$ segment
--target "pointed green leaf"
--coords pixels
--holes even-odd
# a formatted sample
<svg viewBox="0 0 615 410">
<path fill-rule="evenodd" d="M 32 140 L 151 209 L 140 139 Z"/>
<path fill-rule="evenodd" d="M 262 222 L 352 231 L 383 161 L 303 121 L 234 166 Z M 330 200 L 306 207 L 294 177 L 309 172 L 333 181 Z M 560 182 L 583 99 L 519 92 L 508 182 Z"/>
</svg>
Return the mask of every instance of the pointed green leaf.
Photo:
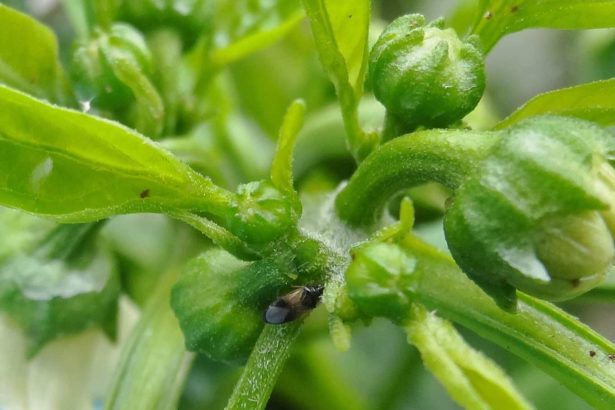
<svg viewBox="0 0 615 410">
<path fill-rule="evenodd" d="M 116 123 L 45 103 L 15 90 L 0 85 L 0 204 L 39 214 L 51 216 L 58 220 L 69 222 L 82 222 L 96 220 L 120 213 L 139 212 L 159 212 L 171 209 L 198 210 L 222 215 L 231 194 L 216 186 L 208 179 L 198 174 L 148 139 Z"/>
<path fill-rule="evenodd" d="M 57 40 L 53 32 L 43 25 L 30 17 L 4 5 L 0 4 L 0 84 L 4 83 L 23 91 L 56 102 L 67 103 L 70 99 L 64 72 L 59 62 Z"/>
<path fill-rule="evenodd" d="M 480 35 L 481 41 L 486 51 L 490 50 L 498 41 L 502 37 L 508 34 L 530 28 L 577 29 L 607 28 L 615 26 L 615 0 L 481 0 L 477 17 L 473 32 Z"/>
<path fill-rule="evenodd" d="M 551 91 L 540 94 L 530 100 L 497 125 L 496 129 L 506 128 L 526 118 L 544 114 L 553 114 L 570 116 L 592 121 L 605 126 L 615 125 L 615 79 L 609 79 Z"/>
</svg>

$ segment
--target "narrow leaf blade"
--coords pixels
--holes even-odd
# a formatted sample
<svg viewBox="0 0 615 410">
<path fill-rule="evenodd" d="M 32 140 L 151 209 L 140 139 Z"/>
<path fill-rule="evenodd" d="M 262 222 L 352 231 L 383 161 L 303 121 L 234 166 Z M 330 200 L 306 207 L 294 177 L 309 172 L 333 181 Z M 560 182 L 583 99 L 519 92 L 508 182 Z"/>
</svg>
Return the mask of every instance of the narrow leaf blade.
<svg viewBox="0 0 615 410">
<path fill-rule="evenodd" d="M 479 34 L 486 52 L 492 48 L 497 42 L 504 35 L 530 28 L 577 29 L 586 29 L 615 27 L 615 0 L 485 0 L 480 2 L 479 11 L 473 32 Z"/>
<path fill-rule="evenodd" d="M 500 129 L 508 127 L 526 118 L 544 114 L 566 115 L 592 121 L 605 126 L 615 125 L 615 78 L 556 90 L 538 95 L 530 100 L 494 127 Z"/>
</svg>

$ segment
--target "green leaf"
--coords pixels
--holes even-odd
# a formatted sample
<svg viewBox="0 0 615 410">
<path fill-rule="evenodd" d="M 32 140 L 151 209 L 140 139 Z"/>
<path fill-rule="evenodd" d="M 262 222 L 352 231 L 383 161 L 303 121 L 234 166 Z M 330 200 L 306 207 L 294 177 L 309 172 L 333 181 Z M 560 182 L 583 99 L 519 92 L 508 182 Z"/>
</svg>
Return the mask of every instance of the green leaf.
<svg viewBox="0 0 615 410">
<path fill-rule="evenodd" d="M 32 18 L 0 3 L 0 84 L 4 83 L 27 93 L 59 103 L 67 104 L 71 99 L 64 72 L 59 62 L 57 40 L 53 32 Z"/>
<path fill-rule="evenodd" d="M 311 23 L 312 31 L 323 67 L 334 84 L 339 98 L 343 116 L 349 145 L 354 156 L 358 159 L 362 159 L 371 149 L 375 141 L 361 130 L 357 114 L 358 102 L 363 92 L 363 84 L 368 55 L 367 44 L 371 4 L 369 0 L 348 1 L 330 0 L 303 0 L 304 5 Z"/>
<path fill-rule="evenodd" d="M 408 341 L 417 347 L 421 354 L 424 364 L 438 379 L 457 402 L 465 408 L 474 409 L 483 408 L 528 409 L 532 408 L 516 390 L 513 384 L 504 371 L 488 358 L 467 344 L 451 323 L 440 318 L 420 305 L 415 303 L 411 308 L 411 320 L 406 326 Z"/>
<path fill-rule="evenodd" d="M 576 29 L 587 29 L 615 27 L 615 0 L 481 0 L 473 32 L 479 34 L 485 51 L 490 50 L 502 36 L 529 28 Z"/>
<path fill-rule="evenodd" d="M 116 123 L 87 115 L 83 113 L 50 105 L 4 86 L 0 86 L 0 204 L 23 209 L 38 214 L 51 216 L 58 220 L 68 222 L 83 222 L 101 219 L 118 213 L 141 212 L 156 212 L 181 209 L 223 214 L 232 194 L 214 185 L 209 179 L 201 176 L 144 137 Z"/>
<path fill-rule="evenodd" d="M 6 260 L 0 267 L 0 309 L 5 311 L 22 326 L 29 339 L 28 356 L 34 356 L 44 344 L 63 334 L 79 332 L 93 325 L 99 325 L 113 337 L 115 333 L 115 318 L 120 285 L 114 261 L 110 253 L 91 237 L 93 225 L 62 225 L 53 230 L 28 256 L 20 253 Z"/>
<path fill-rule="evenodd" d="M 556 90 L 537 95 L 495 126 L 496 130 L 506 128 L 526 118 L 544 114 L 555 114 L 575 117 L 595 122 L 604 126 L 615 125 L 615 79 L 608 79 Z"/>
<path fill-rule="evenodd" d="M 325 0 L 323 1 L 329 21 L 330 28 L 332 32 L 338 49 L 344 60 L 348 76 L 348 81 L 358 97 L 362 94 L 365 70 L 367 63 L 367 44 L 370 16 L 370 1 L 366 0 L 352 1 Z"/>
<path fill-rule="evenodd" d="M 316 0 L 304 0 L 304 6 L 310 19 L 313 33 L 323 67 L 335 85 L 339 94 L 347 92 L 349 87 L 358 98 L 362 94 L 363 80 L 368 57 L 367 48 L 367 38 L 369 26 L 370 2 L 362 0 L 354 2 L 346 1 Z"/>
</svg>

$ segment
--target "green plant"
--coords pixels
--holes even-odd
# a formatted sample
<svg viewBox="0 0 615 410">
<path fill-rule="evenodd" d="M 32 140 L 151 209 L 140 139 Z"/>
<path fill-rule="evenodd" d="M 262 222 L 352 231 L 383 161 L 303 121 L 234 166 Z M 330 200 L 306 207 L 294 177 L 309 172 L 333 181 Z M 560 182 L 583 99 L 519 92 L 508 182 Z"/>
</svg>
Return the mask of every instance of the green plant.
<svg viewBox="0 0 615 410">
<path fill-rule="evenodd" d="M 74 32 L 62 40 L 62 49 L 52 30 L 17 9 L 0 4 L 0 205 L 0 332 L 0 350 L 16 353 L 0 373 L 0 408 L 37 404 L 36 369 L 53 369 L 77 379 L 88 371 L 111 375 L 103 394 L 63 383 L 51 395 L 53 408 L 88 408 L 96 398 L 108 409 L 155 409 L 181 408 L 265 408 L 272 392 L 281 405 L 307 409 L 394 408 L 408 378 L 418 377 L 421 360 L 459 405 L 469 409 L 533 408 L 503 369 L 471 344 L 490 349 L 499 346 L 541 369 L 595 408 L 615 408 L 615 344 L 550 302 L 574 299 L 576 304 L 615 300 L 612 270 L 615 196 L 614 137 L 607 127 L 615 124 L 615 77 L 540 94 L 494 126 L 486 116 L 484 59 L 504 35 L 529 28 L 589 29 L 615 27 L 615 1 L 486 0 L 460 1 L 449 27 L 443 19 L 427 24 L 420 14 L 398 17 L 387 27 L 373 16 L 370 0 L 112 1 L 65 1 L 62 9 Z M 346 352 L 362 324 L 372 324 L 385 343 L 394 343 L 397 334 L 376 318 L 385 318 L 407 336 L 388 366 L 365 366 L 373 386 L 362 389 L 343 379 L 330 346 Z M 283 325 L 264 324 L 262 314 L 278 298 L 303 285 L 325 285 L 321 308 L 303 326 L 306 315 Z M 431 217 L 432 232 L 446 232 L 447 250 L 420 238 Z M 95 344 L 106 344 L 103 363 L 90 364 Z M 369 52 L 369 31 L 382 33 Z M 452 323 L 469 330 L 467 343 Z M 327 328 L 333 342 L 320 343 Z M 239 375 L 228 369 L 245 364 Z M 493 344 L 474 340 L 473 332 Z"/>
</svg>

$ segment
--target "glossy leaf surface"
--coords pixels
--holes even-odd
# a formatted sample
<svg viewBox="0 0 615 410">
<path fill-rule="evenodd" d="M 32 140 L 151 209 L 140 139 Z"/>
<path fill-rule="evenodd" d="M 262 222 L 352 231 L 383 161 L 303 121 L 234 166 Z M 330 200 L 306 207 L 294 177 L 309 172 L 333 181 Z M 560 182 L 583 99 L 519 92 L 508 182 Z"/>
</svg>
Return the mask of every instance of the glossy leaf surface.
<svg viewBox="0 0 615 410">
<path fill-rule="evenodd" d="M 479 34 L 486 52 L 492 48 L 504 35 L 530 28 L 577 29 L 607 28 L 615 26 L 615 1 L 611 0 L 481 0 L 477 17 L 473 32 Z"/>
<path fill-rule="evenodd" d="M 226 191 L 220 189 L 144 137 L 116 123 L 48 104 L 6 87 L 0 85 L 0 204 L 23 209 L 34 213 L 52 216 L 59 220 L 72 222 L 96 220 L 118 213 L 163 211 L 170 208 L 199 208 L 205 212 L 217 207 L 208 207 L 226 195 Z"/>
<path fill-rule="evenodd" d="M 555 114 L 575 117 L 595 122 L 604 126 L 609 126 L 615 124 L 615 79 L 608 79 L 556 90 L 537 95 L 522 106 L 505 119 L 496 125 L 497 129 L 505 128 L 526 118 L 544 114 Z"/>
</svg>

